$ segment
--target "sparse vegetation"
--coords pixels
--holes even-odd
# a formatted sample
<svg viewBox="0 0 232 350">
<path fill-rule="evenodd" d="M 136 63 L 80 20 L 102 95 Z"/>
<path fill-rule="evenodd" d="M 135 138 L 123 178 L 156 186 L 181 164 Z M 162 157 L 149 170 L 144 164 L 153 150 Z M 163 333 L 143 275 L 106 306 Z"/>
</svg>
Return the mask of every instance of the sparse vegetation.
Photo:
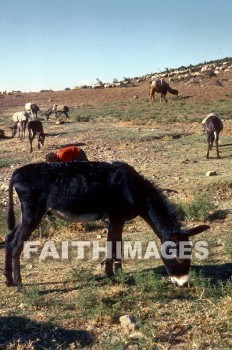
<svg viewBox="0 0 232 350">
<path fill-rule="evenodd" d="M 209 216 L 210 212 L 214 209 L 214 204 L 213 204 L 211 199 L 206 195 L 198 195 L 193 201 L 187 202 L 177 205 L 178 211 L 182 220 L 189 221 L 206 221 Z"/>
<path fill-rule="evenodd" d="M 170 282 L 160 259 L 135 259 L 123 261 L 124 270 L 112 279 L 106 277 L 100 260 L 92 260 L 89 252 L 84 260 L 77 258 L 76 246 L 68 259 L 47 259 L 42 261 L 38 259 L 41 249 L 34 253 L 29 261 L 22 259 L 22 273 L 25 284 L 19 292 L 16 288 L 6 288 L 3 275 L 4 251 L 0 246 L 0 294 L 0 348 L 23 350 L 55 349 L 150 350 L 207 350 L 211 349 L 228 350 L 232 348 L 231 338 L 232 312 L 231 281 L 232 269 L 231 212 L 232 196 L 231 169 L 232 165 L 231 144 L 232 95 L 230 86 L 225 79 L 221 87 L 212 85 L 213 76 L 204 81 L 206 88 L 209 80 L 211 85 L 206 95 L 205 87 L 195 84 L 188 86 L 183 82 L 173 84 L 180 92 L 181 98 L 177 100 L 168 95 L 168 103 L 155 102 L 151 107 L 148 103 L 148 91 L 149 79 L 131 88 L 105 89 L 52 92 L 44 92 L 36 95 L 20 94 L 21 97 L 7 96 L 1 99 L 0 125 L 9 133 L 10 118 L 29 98 L 45 108 L 51 103 L 49 99 L 65 102 L 70 106 L 70 123 L 56 126 L 52 120 L 43 126 L 47 133 L 44 150 L 27 153 L 27 141 L 5 139 L 1 140 L 0 176 L 1 184 L 7 185 L 12 171 L 18 166 L 31 162 L 44 161 L 44 154 L 65 144 L 78 143 L 85 149 L 90 160 L 119 160 L 127 162 L 166 191 L 167 196 L 176 204 L 185 226 L 194 226 L 196 222 L 207 222 L 211 227 L 209 231 L 193 238 L 193 248 L 197 239 L 207 241 L 209 254 L 205 260 L 196 260 L 194 247 L 191 271 L 191 285 L 185 289 L 176 288 Z M 54 241 L 59 252 L 61 241 L 83 240 L 96 241 L 104 248 L 107 232 L 107 221 L 102 221 L 84 224 L 68 223 L 53 217 L 46 217 L 31 238 L 43 244 L 48 238 Z M 202 116 L 214 111 L 227 123 L 221 138 L 221 159 L 205 159 L 206 142 L 201 127 Z M 131 242 L 141 240 L 144 248 L 152 239 L 159 243 L 141 219 L 125 224 L 123 239 Z M 6 210 L 7 191 L 1 190 L 0 195 L 0 242 L 4 240 L 7 233 Z M 133 315 L 136 320 L 135 330 L 128 331 L 121 326 L 119 318 L 124 315 Z M 206 171 L 216 170 L 217 176 L 205 177 Z M 15 209 L 20 206 L 15 197 Z M 133 98 L 133 94 L 138 94 L 138 98 Z"/>
<path fill-rule="evenodd" d="M 104 103 L 102 106 L 94 108 L 87 105 L 77 109 L 73 109 L 71 114 L 75 117 L 75 121 L 82 122 L 110 121 L 134 121 L 138 125 L 143 125 L 150 121 L 155 121 L 159 123 L 173 123 L 178 122 L 182 123 L 186 122 L 191 123 L 201 121 L 204 115 L 208 114 L 209 109 L 216 112 L 223 119 L 230 119 L 232 116 L 232 101 L 229 99 L 216 99 L 212 102 L 198 101 L 193 102 L 181 99 L 177 101 L 173 97 L 169 97 L 169 103 L 157 103 L 151 108 L 147 102 L 147 99 L 143 98 L 139 100 L 133 100 L 125 102 L 116 102 Z"/>
</svg>

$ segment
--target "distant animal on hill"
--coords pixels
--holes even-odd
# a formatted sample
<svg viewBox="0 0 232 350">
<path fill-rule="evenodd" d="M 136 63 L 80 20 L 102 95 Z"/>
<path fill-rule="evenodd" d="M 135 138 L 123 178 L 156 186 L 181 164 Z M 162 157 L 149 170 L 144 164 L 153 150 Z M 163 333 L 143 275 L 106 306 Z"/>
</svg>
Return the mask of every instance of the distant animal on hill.
<svg viewBox="0 0 232 350">
<path fill-rule="evenodd" d="M 158 79 L 155 81 L 153 81 L 149 88 L 149 100 L 151 104 L 152 100 L 155 101 L 155 93 L 160 93 L 161 95 L 160 101 L 163 101 L 167 102 L 166 96 L 168 92 L 178 97 L 178 90 L 172 89 L 169 85 L 164 79 Z"/>
<path fill-rule="evenodd" d="M 69 107 L 65 105 L 53 105 L 53 107 L 48 109 L 44 115 L 46 120 L 48 121 L 51 114 L 54 113 L 56 116 L 56 121 L 58 121 L 58 115 L 60 114 L 64 114 L 65 116 L 65 123 L 69 117 L 68 113 L 69 111 Z"/>
<path fill-rule="evenodd" d="M 174 207 L 166 199 L 160 190 L 153 184 L 142 176 L 132 167 L 125 163 L 119 162 L 109 163 L 103 162 L 71 161 L 72 162 L 44 163 L 34 163 L 23 166 L 14 171 L 9 183 L 8 218 L 8 227 L 10 231 L 6 239 L 5 272 L 7 286 L 17 285 L 21 284 L 20 263 L 20 257 L 23 247 L 24 241 L 28 241 L 32 233 L 38 226 L 46 214 L 56 215 L 64 220 L 73 221 L 95 221 L 105 217 L 109 219 L 107 242 L 107 251 L 105 263 L 105 271 L 108 276 L 112 276 L 117 270 L 122 268 L 122 233 L 125 222 L 139 216 L 147 223 L 160 239 L 163 248 L 162 259 L 173 284 L 184 286 L 188 285 L 188 275 L 191 262 L 191 245 L 188 238 L 209 229 L 209 225 L 200 225 L 190 229 L 183 228 Z M 15 189 L 20 202 L 21 214 L 19 221 L 15 224 L 13 189 Z"/>
<path fill-rule="evenodd" d="M 45 136 L 42 123 L 38 120 L 31 120 L 33 121 L 29 121 L 28 126 L 29 139 L 30 147 L 30 152 L 34 151 L 33 150 L 32 145 L 33 139 L 34 141 L 35 136 L 38 136 L 38 149 L 40 149 L 44 144 Z"/>
<path fill-rule="evenodd" d="M 38 110 L 39 112 L 40 110 L 40 109 L 37 104 L 33 103 L 26 103 L 25 106 L 25 111 L 30 114 L 31 117 L 29 118 L 32 120 L 37 119 Z"/>
<path fill-rule="evenodd" d="M 214 113 L 209 113 L 206 118 L 203 119 L 202 123 L 204 131 L 206 135 L 207 143 L 207 151 L 206 158 L 209 159 L 209 152 L 212 148 L 214 140 L 215 142 L 216 148 L 217 158 L 220 158 L 218 142 L 219 140 L 219 135 L 220 133 L 223 129 L 223 124 L 220 118 Z"/>
</svg>

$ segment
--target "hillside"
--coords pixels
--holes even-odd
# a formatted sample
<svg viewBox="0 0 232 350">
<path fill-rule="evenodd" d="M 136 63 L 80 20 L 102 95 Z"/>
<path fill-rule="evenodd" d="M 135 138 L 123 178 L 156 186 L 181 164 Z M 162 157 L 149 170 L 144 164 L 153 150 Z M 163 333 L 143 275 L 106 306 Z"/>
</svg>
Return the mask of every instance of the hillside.
<svg viewBox="0 0 232 350">
<path fill-rule="evenodd" d="M 149 85 L 152 77 L 157 75 L 150 74 L 145 77 L 131 79 L 129 84 L 122 84 L 121 87 L 116 87 L 93 89 L 83 88 L 60 91 L 49 91 L 25 93 L 13 93 L 9 95 L 3 94 L 0 100 L 0 113 L 9 110 L 16 110 L 24 108 L 25 103 L 29 101 L 36 103 L 43 109 L 49 108 L 54 103 L 65 104 L 71 107 L 77 107 L 83 104 L 97 105 L 106 102 L 131 100 L 136 94 L 140 98 L 144 98 L 148 96 Z M 223 62 L 219 67 L 214 63 L 192 67 L 193 72 L 188 73 L 189 69 L 177 70 L 168 74 L 172 77 L 169 78 L 167 73 L 161 73 L 158 75 L 165 78 L 170 86 L 178 90 L 181 97 L 197 101 L 202 100 L 210 100 L 222 98 L 232 98 L 231 94 L 232 82 L 232 65 L 229 61 L 225 61 L 229 63 L 223 67 Z M 210 68 L 213 64 L 215 68 Z M 221 70 L 218 68 L 224 68 Z"/>
</svg>

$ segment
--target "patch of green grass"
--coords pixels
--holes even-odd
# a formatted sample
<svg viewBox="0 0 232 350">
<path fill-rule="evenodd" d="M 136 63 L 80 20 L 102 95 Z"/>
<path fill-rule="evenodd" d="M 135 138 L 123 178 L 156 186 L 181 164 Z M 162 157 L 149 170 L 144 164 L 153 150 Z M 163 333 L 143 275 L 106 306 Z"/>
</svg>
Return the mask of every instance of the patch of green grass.
<svg viewBox="0 0 232 350">
<path fill-rule="evenodd" d="M 226 252 L 230 255 L 231 258 L 232 256 L 232 238 L 230 238 L 226 240 L 225 243 L 225 248 Z"/>
<path fill-rule="evenodd" d="M 4 159 L 0 159 L 0 168 L 9 167 L 10 165 L 18 163 L 18 160 L 16 159 L 12 159 L 6 158 Z"/>
<path fill-rule="evenodd" d="M 71 274 L 71 275 L 73 282 L 78 283 L 78 287 L 82 287 L 88 284 L 89 282 L 94 280 L 94 275 L 92 274 L 93 268 L 91 267 L 85 268 L 87 267 L 80 266 L 82 267 L 74 268 L 72 269 Z"/>
<path fill-rule="evenodd" d="M 37 310 L 45 307 L 49 305 L 41 294 L 39 288 L 34 286 L 31 287 L 23 287 L 21 290 L 22 295 L 21 298 L 21 302 L 24 304 L 21 306 L 25 305 L 29 305 L 27 306 L 32 307 Z"/>
<path fill-rule="evenodd" d="M 207 298 L 212 300 L 216 300 L 230 295 L 230 293 L 232 286 L 232 278 L 225 280 L 212 281 L 210 277 L 207 277 L 202 274 L 204 273 L 197 273 L 193 271 L 191 271 L 191 280 L 196 291 L 199 296 L 200 294 L 202 298 Z"/>
<path fill-rule="evenodd" d="M 211 200 L 207 195 L 197 195 L 194 200 L 189 202 L 179 203 L 177 205 L 177 210 L 180 216 L 181 220 L 192 221 L 197 221 L 201 220 L 206 221 L 209 216 L 210 212 L 214 209 L 214 205 Z"/>
<path fill-rule="evenodd" d="M 149 122 L 155 121 L 161 123 L 188 122 L 200 122 L 205 114 L 206 116 L 211 111 L 219 114 L 224 119 L 230 119 L 232 115 L 232 101 L 229 99 L 220 99 L 212 101 L 194 101 L 181 99 L 177 100 L 169 95 L 168 103 L 160 103 L 158 99 L 150 105 L 147 98 L 141 98 L 136 100 L 120 101 L 105 103 L 99 106 L 90 106 L 88 105 L 73 109 L 72 114 L 74 119 L 79 122 L 102 121 L 112 120 L 123 121 L 133 121 L 137 124 L 143 125 Z"/>
</svg>

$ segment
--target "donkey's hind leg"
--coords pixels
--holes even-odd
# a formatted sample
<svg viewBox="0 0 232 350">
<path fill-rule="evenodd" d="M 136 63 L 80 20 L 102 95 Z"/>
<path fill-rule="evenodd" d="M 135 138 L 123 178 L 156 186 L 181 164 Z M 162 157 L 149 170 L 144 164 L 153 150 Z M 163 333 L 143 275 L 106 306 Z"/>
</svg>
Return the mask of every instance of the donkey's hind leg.
<svg viewBox="0 0 232 350">
<path fill-rule="evenodd" d="M 7 235 L 5 243 L 5 267 L 4 274 L 6 278 L 6 285 L 8 286 L 12 286 L 14 285 L 12 273 L 12 242 L 14 238 L 17 228 L 17 226 Z"/>
<path fill-rule="evenodd" d="M 29 239 L 32 233 L 38 226 L 45 212 L 41 207 L 36 214 L 32 211 L 31 212 L 27 211 L 28 215 L 23 221 L 22 219 L 22 224 L 18 226 L 17 231 L 12 242 L 12 254 L 13 262 L 14 270 L 13 268 L 14 274 L 14 285 L 20 285 L 22 281 L 21 279 L 20 266 L 20 256 L 23 249 L 24 243 L 26 241 Z"/>
</svg>

